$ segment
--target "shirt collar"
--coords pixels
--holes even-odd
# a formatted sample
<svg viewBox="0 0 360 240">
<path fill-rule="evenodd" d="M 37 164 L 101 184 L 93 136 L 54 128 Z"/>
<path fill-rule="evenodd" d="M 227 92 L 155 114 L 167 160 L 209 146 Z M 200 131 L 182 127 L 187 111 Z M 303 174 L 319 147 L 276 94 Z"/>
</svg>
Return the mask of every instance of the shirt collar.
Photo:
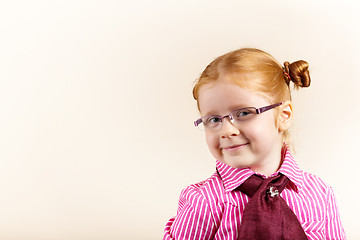
<svg viewBox="0 0 360 240">
<path fill-rule="evenodd" d="M 243 183 L 247 179 L 252 175 L 256 173 L 249 168 L 234 168 L 228 165 L 217 160 L 216 165 L 217 170 L 223 182 L 226 193 L 232 191 Z M 270 176 L 274 176 L 281 173 L 288 177 L 294 187 L 294 190 L 297 191 L 302 188 L 303 181 L 302 176 L 302 172 L 299 167 L 295 161 L 287 146 L 284 150 L 282 165 L 279 170 L 275 173 Z"/>
<path fill-rule="evenodd" d="M 294 184 L 296 188 L 295 190 L 297 191 L 301 189 L 303 185 L 303 176 L 302 171 L 299 167 L 291 153 L 288 148 L 289 147 L 286 147 L 284 153 L 283 162 L 279 170 L 277 171 L 288 177 L 293 184 Z"/>
</svg>

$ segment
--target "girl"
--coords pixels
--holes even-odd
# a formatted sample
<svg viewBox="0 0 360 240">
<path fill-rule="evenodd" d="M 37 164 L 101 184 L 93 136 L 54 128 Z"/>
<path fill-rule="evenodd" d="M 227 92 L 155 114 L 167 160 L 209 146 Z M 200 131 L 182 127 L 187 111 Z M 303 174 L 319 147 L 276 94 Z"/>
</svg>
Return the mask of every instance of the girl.
<svg viewBox="0 0 360 240">
<path fill-rule="evenodd" d="M 346 239 L 340 218 L 332 188 L 323 182 L 320 178 L 300 170 L 288 148 L 288 132 L 293 116 L 290 89 L 291 81 L 296 88 L 310 86 L 310 79 L 307 61 L 298 61 L 290 64 L 286 61 L 283 67 L 269 54 L 257 49 L 244 48 L 231 52 L 217 58 L 207 66 L 194 87 L 193 94 L 202 117 L 194 122 L 196 126 L 205 130 L 206 140 L 210 151 L 216 159 L 216 172 L 207 180 L 187 187 L 181 193 L 176 217 L 170 219 L 166 225 L 164 239 L 304 239 Z"/>
</svg>

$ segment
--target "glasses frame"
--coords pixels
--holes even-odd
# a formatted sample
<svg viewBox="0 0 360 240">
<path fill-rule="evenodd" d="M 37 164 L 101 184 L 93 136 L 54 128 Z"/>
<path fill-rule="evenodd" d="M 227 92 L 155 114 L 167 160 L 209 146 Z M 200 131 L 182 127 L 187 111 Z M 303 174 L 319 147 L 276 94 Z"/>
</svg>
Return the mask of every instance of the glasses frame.
<svg viewBox="0 0 360 240">
<path fill-rule="evenodd" d="M 233 120 L 232 113 L 240 110 L 252 108 L 255 109 L 256 114 L 260 114 L 267 111 L 279 106 L 283 104 L 285 102 L 281 102 L 279 103 L 278 103 L 262 107 L 258 108 L 252 107 L 248 107 L 237 109 L 233 111 L 232 111 L 227 115 L 222 116 L 218 115 L 210 115 L 202 117 L 194 121 L 195 128 L 196 127 L 197 127 L 202 123 L 204 118 L 207 118 L 212 116 L 215 117 L 219 117 L 220 121 L 220 126 L 222 126 L 223 119 L 228 117 L 233 124 Z M 205 130 L 205 125 L 204 128 Z"/>
</svg>

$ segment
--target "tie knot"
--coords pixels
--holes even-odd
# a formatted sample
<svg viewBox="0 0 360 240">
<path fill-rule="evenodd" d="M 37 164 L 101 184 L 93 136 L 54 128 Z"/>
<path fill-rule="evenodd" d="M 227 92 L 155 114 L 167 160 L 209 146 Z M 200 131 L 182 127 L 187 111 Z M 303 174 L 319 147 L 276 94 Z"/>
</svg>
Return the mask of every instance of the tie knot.
<svg viewBox="0 0 360 240">
<path fill-rule="evenodd" d="M 245 182 L 238 187 L 239 190 L 243 192 L 251 198 L 255 193 L 259 192 L 260 194 L 263 193 L 267 194 L 271 197 L 275 197 L 279 195 L 284 189 L 289 182 L 289 180 L 285 175 L 281 174 L 280 174 L 276 176 L 264 179 L 261 176 L 254 174 L 248 178 Z"/>
<path fill-rule="evenodd" d="M 243 213 L 238 240 L 258 239 L 277 240 L 279 239 L 304 240 L 308 239 L 297 217 L 290 208 L 280 194 L 289 182 L 289 180 L 285 175 L 281 174 L 277 175 L 277 176 L 264 179 L 260 176 L 254 174 L 245 181 L 238 189 L 246 194 L 251 198 L 246 205 Z"/>
</svg>

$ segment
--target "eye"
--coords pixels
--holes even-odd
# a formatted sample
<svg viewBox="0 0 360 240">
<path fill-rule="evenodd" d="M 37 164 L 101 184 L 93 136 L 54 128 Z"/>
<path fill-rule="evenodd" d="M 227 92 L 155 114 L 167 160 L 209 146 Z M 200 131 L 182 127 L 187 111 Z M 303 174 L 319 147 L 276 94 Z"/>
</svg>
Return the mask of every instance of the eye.
<svg viewBox="0 0 360 240">
<path fill-rule="evenodd" d="M 243 108 L 245 109 L 240 109 L 235 111 L 234 113 L 234 117 L 238 120 L 246 120 L 250 118 L 256 114 L 255 109 L 251 108 Z"/>
<path fill-rule="evenodd" d="M 218 116 L 212 116 L 208 118 L 207 121 L 209 123 L 213 124 L 221 122 L 221 118 Z"/>
<path fill-rule="evenodd" d="M 236 116 L 239 117 L 243 117 L 248 115 L 251 114 L 249 111 L 245 110 L 240 110 L 242 111 L 238 111 Z"/>
<path fill-rule="evenodd" d="M 213 115 L 215 116 L 209 116 L 203 119 L 203 122 L 204 126 L 211 128 L 216 127 L 221 123 L 221 117 L 219 116 Z"/>
</svg>

